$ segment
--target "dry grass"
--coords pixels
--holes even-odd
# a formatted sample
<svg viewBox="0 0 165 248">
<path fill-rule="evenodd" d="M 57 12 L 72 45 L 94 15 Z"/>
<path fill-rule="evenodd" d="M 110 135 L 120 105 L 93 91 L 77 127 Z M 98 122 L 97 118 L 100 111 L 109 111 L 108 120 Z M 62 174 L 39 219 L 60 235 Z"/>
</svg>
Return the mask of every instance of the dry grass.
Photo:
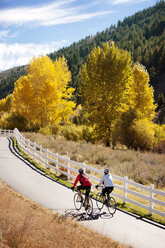
<svg viewBox="0 0 165 248">
<path fill-rule="evenodd" d="M 57 136 L 48 136 L 37 133 L 24 133 L 23 135 L 27 138 L 36 143 L 43 146 L 45 148 L 49 149 L 55 153 L 59 153 L 60 155 L 64 155 L 68 154 L 71 159 L 75 161 L 81 162 L 85 162 L 90 165 L 100 168 L 107 167 L 111 168 L 111 173 L 124 177 L 123 176 L 127 175 L 131 179 L 139 183 L 146 184 L 146 185 L 151 183 L 155 185 L 155 187 L 160 188 L 165 187 L 165 168 L 164 164 L 165 158 L 165 154 L 159 154 L 151 152 L 143 152 L 131 150 L 112 150 L 111 148 L 105 147 L 101 145 L 95 145 L 81 141 L 78 142 L 68 141 L 61 137 Z"/>
<path fill-rule="evenodd" d="M 96 247 L 103 248 L 123 248 L 126 247 L 106 237 L 88 229 L 82 226 L 77 223 L 70 220 L 66 219 L 61 222 L 59 215 L 36 204 L 27 199 L 7 186 L 4 182 L 0 181 L 0 247 L 11 248 L 74 248 L 92 248 Z"/>
</svg>

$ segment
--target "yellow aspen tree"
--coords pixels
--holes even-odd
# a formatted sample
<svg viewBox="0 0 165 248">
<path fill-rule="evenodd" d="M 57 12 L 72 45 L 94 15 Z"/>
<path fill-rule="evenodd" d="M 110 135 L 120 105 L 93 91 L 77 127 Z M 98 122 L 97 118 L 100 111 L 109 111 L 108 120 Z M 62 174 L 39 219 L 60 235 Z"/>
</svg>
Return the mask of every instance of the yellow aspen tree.
<svg viewBox="0 0 165 248">
<path fill-rule="evenodd" d="M 121 134 L 120 138 L 122 143 L 126 145 L 127 147 L 137 149 L 137 148 L 144 149 L 152 148 L 156 140 L 156 134 L 155 127 L 152 121 L 155 115 L 156 104 L 154 104 L 154 92 L 152 86 L 149 85 L 149 75 L 144 66 L 136 63 L 133 68 L 133 82 L 131 91 L 132 93 L 132 103 L 130 106 L 129 110 L 122 115 L 120 128 L 121 128 L 120 132 Z"/>
<path fill-rule="evenodd" d="M 154 104 L 154 92 L 153 87 L 149 85 L 149 75 L 147 71 L 144 66 L 137 63 L 136 63 L 133 68 L 133 70 L 134 82 L 132 86 L 133 102 L 132 109 L 133 107 L 136 113 L 136 118 L 139 119 L 146 118 L 151 121 L 152 121 L 155 115 L 155 110 L 157 106 L 158 105 Z"/>
<path fill-rule="evenodd" d="M 40 127 L 44 127 L 48 125 L 52 125 L 57 124 L 63 119 L 67 118 L 73 111 L 74 106 L 75 106 L 74 102 L 70 100 L 74 89 L 67 86 L 71 78 L 71 74 L 68 69 L 67 64 L 64 57 L 60 58 L 53 63 L 48 56 L 41 56 L 37 58 L 34 57 L 31 61 L 28 68 L 27 75 L 19 78 L 15 84 L 13 95 L 13 109 L 17 112 L 31 123 L 38 125 Z"/>
<path fill-rule="evenodd" d="M 12 94 L 9 95 L 5 98 L 0 100 L 0 112 L 5 112 L 10 111 L 12 104 Z"/>
<path fill-rule="evenodd" d="M 81 93 L 85 109 L 88 114 L 89 121 L 93 126 L 99 138 L 104 139 L 108 146 L 112 141 L 112 136 L 113 130 L 122 113 L 128 109 L 130 98 L 130 90 L 133 80 L 133 76 L 131 56 L 128 52 L 123 50 L 116 47 L 114 43 L 105 43 L 102 48 L 98 47 L 94 48 L 88 57 L 88 61 L 83 67 L 81 71 Z"/>
</svg>

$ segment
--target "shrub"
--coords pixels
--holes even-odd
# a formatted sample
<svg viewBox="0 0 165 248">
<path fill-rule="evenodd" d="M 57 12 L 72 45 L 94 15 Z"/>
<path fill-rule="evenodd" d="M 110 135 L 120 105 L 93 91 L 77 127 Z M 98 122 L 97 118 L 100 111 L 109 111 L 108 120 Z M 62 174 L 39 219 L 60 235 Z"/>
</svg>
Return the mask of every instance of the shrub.
<svg viewBox="0 0 165 248">
<path fill-rule="evenodd" d="M 70 119 L 71 119 L 74 124 L 79 125 L 85 124 L 87 121 L 87 117 L 81 105 L 78 105 L 76 109 L 75 109 L 73 114 Z"/>
<path fill-rule="evenodd" d="M 165 155 L 165 140 L 161 140 L 163 141 L 160 141 L 158 145 L 153 148 L 153 151 L 159 153 L 164 153 Z"/>
<path fill-rule="evenodd" d="M 139 120 L 135 119 L 132 123 L 132 125 L 128 126 L 128 128 L 127 132 L 125 132 L 124 136 L 125 136 L 123 140 L 125 145 L 130 148 L 143 150 L 146 149 L 152 149 L 155 141 L 155 135 L 154 124 L 150 121 L 147 119 L 141 119 Z"/>
<path fill-rule="evenodd" d="M 83 140 L 87 141 L 88 142 L 95 143 L 95 135 L 94 131 L 92 127 L 84 126 L 82 130 L 82 136 Z"/>
<path fill-rule="evenodd" d="M 38 132 L 45 135 L 52 135 L 52 129 L 48 126 L 40 128 Z"/>
<path fill-rule="evenodd" d="M 74 125 L 69 125 L 67 126 L 63 126 L 61 129 L 61 135 L 65 137 L 68 140 L 77 141 L 82 139 L 82 130 L 80 129 L 81 128 Z"/>
<path fill-rule="evenodd" d="M 165 140 L 165 125 L 162 125 L 154 124 L 155 136 L 155 140 L 156 144 L 159 144 L 160 141 Z"/>
<path fill-rule="evenodd" d="M 6 113 L 8 112 L 2 114 L 4 115 L 1 116 L 0 123 L 0 128 L 5 129 L 9 129 L 14 130 L 12 129 L 17 128 L 21 131 L 22 131 L 26 130 L 27 124 L 27 123 L 26 119 L 19 115 L 12 113 Z"/>
<path fill-rule="evenodd" d="M 133 124 L 130 129 L 131 129 L 130 132 L 134 137 L 132 145 L 132 148 L 136 148 L 134 149 L 140 148 L 141 150 L 146 149 L 154 148 L 153 147 L 155 139 L 155 134 L 153 126 L 153 123 L 147 119 L 142 119 L 140 120 L 135 120 L 133 123 Z"/>
</svg>

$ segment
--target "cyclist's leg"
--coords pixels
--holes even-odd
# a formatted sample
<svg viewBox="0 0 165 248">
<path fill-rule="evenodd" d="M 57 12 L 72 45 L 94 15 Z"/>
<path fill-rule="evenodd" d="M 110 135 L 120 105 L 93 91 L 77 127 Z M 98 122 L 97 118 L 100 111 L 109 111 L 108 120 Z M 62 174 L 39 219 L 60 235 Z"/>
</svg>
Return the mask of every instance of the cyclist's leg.
<svg viewBox="0 0 165 248">
<path fill-rule="evenodd" d="M 103 188 L 102 190 L 102 194 L 104 198 L 104 201 L 106 201 L 106 188 Z"/>
<path fill-rule="evenodd" d="M 89 196 L 91 188 L 91 186 L 86 186 L 86 195 L 85 193 L 86 201 L 87 205 L 89 205 Z"/>
<path fill-rule="evenodd" d="M 113 186 L 111 187 L 107 187 L 107 192 L 106 190 L 107 196 L 108 202 L 110 199 L 110 195 L 114 188 Z"/>
<path fill-rule="evenodd" d="M 109 193 L 108 191 L 109 196 L 109 198 L 111 193 L 114 189 L 113 185 L 112 187 L 109 187 L 108 189 Z"/>
<path fill-rule="evenodd" d="M 81 201 L 83 202 L 83 198 L 81 190 L 82 188 L 81 184 L 80 186 L 77 187 L 79 196 L 81 197 Z"/>
<path fill-rule="evenodd" d="M 110 195 L 108 191 L 106 192 L 107 196 L 107 200 L 109 201 L 110 199 Z"/>
</svg>

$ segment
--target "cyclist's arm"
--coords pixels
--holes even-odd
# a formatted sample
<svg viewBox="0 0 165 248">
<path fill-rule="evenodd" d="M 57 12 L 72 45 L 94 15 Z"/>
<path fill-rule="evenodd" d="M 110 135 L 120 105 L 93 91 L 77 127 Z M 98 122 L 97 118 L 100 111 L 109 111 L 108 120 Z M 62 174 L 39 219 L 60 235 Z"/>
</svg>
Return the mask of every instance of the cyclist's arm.
<svg viewBox="0 0 165 248">
<path fill-rule="evenodd" d="M 99 187 L 101 184 L 104 184 L 104 179 L 103 176 L 98 184 Z"/>
<path fill-rule="evenodd" d="M 75 180 L 74 184 L 73 185 L 73 189 L 75 187 L 78 182 L 80 178 L 80 175 L 78 175 Z"/>
</svg>

